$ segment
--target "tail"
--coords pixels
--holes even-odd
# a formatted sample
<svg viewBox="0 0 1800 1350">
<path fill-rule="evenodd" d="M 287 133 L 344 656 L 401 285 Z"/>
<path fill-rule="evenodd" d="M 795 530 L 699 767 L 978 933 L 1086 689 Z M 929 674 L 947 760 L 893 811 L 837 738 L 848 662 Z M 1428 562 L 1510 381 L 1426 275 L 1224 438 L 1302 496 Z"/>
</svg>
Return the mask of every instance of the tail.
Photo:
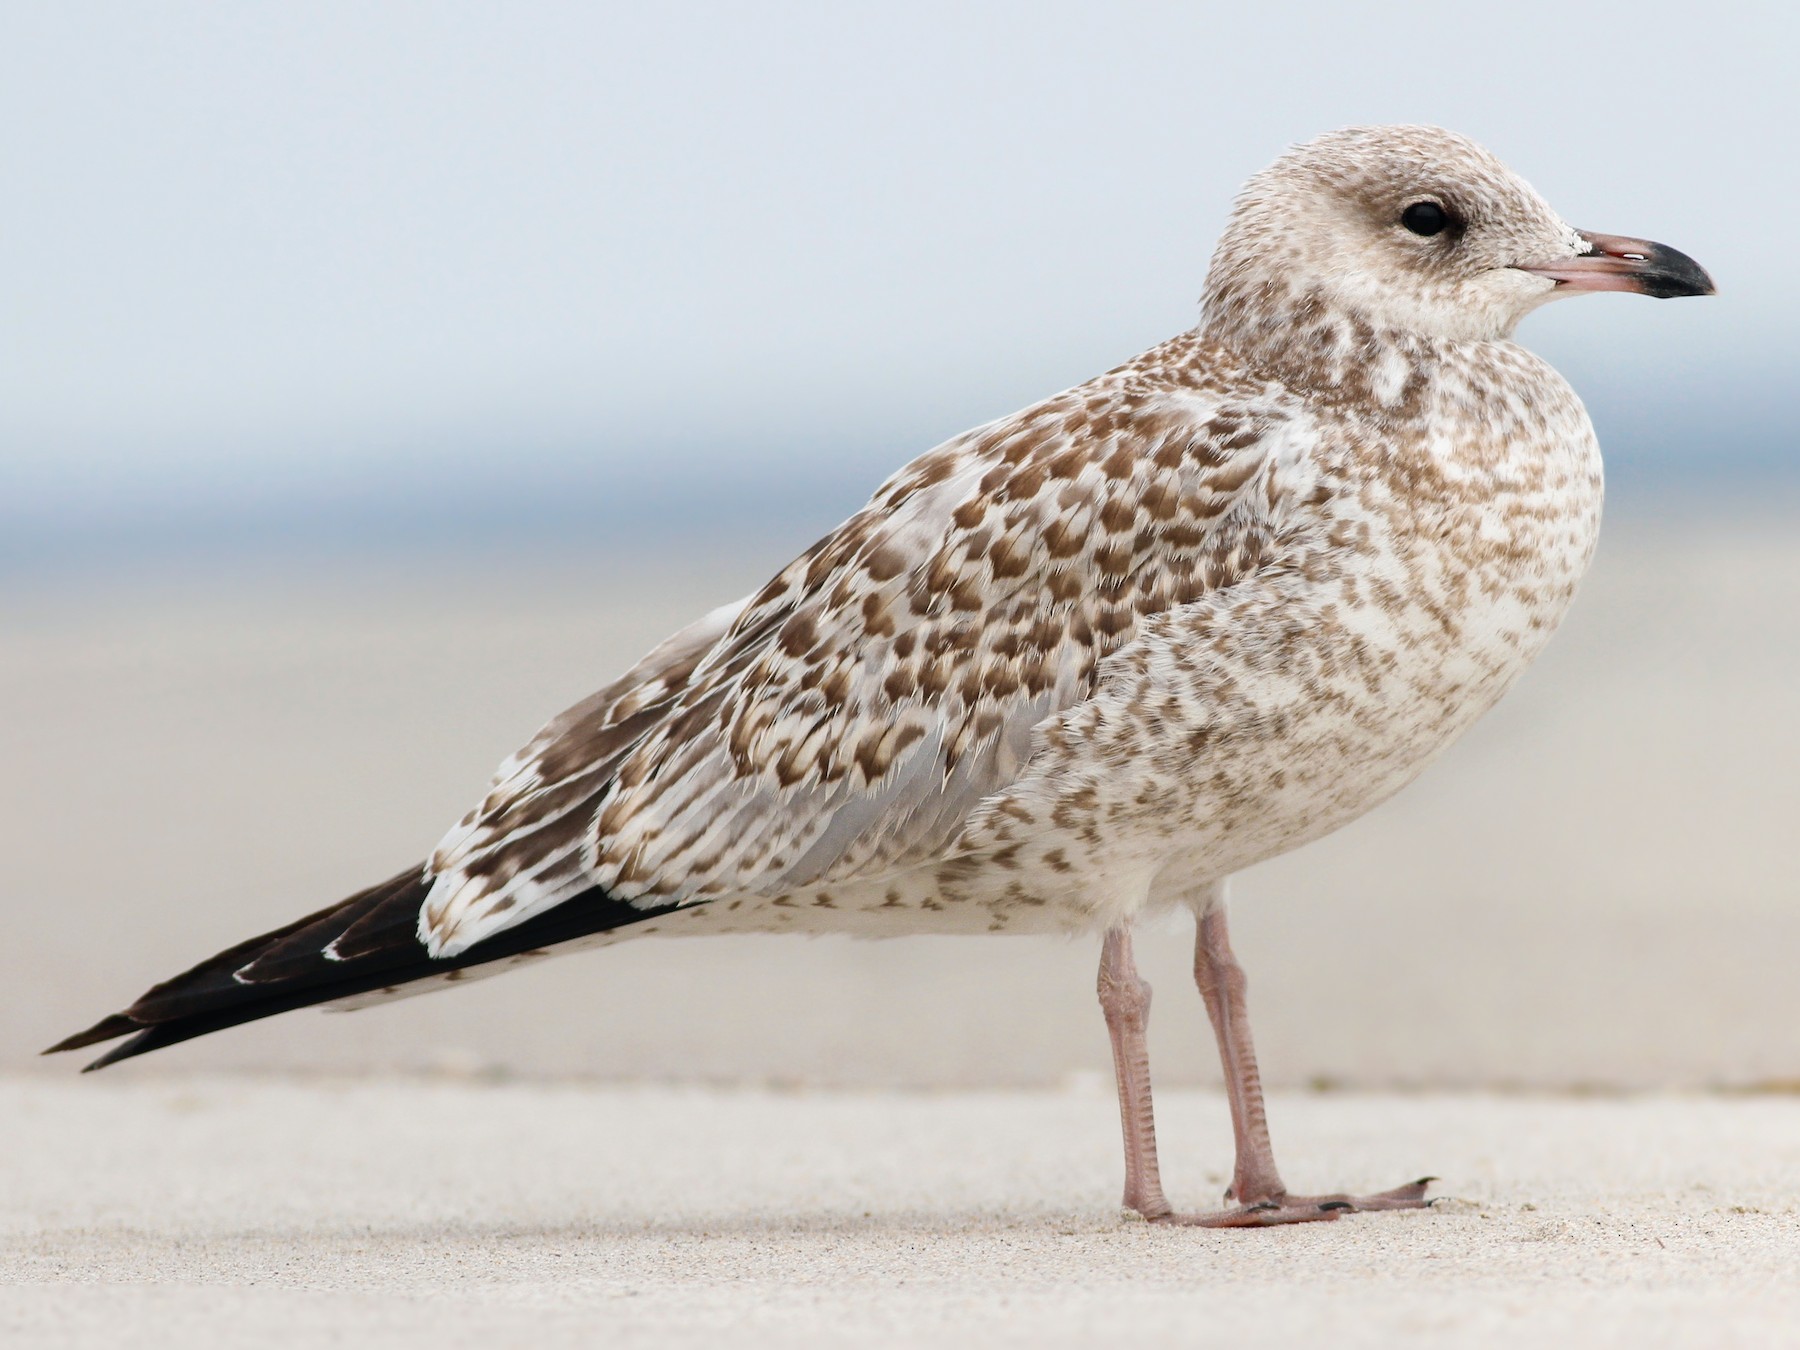
<svg viewBox="0 0 1800 1350">
<path fill-rule="evenodd" d="M 433 959 L 416 935 L 419 913 L 430 884 L 422 867 L 414 867 L 328 908 L 230 948 L 150 990 L 126 1010 L 54 1045 L 45 1054 L 79 1049 L 122 1037 L 130 1037 L 87 1066 L 88 1071 L 209 1033 L 303 1007 L 382 992 L 654 918 L 674 907 L 638 908 L 595 889 L 573 897 L 452 957 Z"/>
</svg>

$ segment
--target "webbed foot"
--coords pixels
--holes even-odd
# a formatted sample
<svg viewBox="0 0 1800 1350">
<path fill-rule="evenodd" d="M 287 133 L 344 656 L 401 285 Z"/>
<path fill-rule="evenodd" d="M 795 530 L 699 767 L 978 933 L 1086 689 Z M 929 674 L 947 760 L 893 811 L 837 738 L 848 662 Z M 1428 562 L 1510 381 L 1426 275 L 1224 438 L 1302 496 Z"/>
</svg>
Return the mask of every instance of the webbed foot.
<svg viewBox="0 0 1800 1350">
<path fill-rule="evenodd" d="M 1152 1222 L 1176 1225 L 1220 1228 L 1259 1227 L 1335 1220 L 1349 1213 L 1428 1208 L 1433 1202 L 1425 1197 L 1427 1188 L 1436 1178 L 1426 1177 L 1412 1183 L 1383 1192 L 1360 1196 L 1344 1194 L 1301 1196 L 1282 1193 L 1223 1211 L 1195 1214 L 1168 1213 L 1155 1217 Z"/>
</svg>

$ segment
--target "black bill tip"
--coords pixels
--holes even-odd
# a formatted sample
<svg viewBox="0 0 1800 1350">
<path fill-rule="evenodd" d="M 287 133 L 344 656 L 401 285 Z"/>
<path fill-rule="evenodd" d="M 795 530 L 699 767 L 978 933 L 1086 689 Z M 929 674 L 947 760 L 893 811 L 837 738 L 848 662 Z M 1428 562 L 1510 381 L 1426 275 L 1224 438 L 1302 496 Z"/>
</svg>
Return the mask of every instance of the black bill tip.
<svg viewBox="0 0 1800 1350">
<path fill-rule="evenodd" d="M 1649 248 L 1639 275 L 1642 294 L 1655 298 L 1672 298 L 1688 296 L 1710 296 L 1716 294 L 1716 286 L 1708 273 L 1691 257 L 1667 245 L 1656 244 Z"/>
</svg>

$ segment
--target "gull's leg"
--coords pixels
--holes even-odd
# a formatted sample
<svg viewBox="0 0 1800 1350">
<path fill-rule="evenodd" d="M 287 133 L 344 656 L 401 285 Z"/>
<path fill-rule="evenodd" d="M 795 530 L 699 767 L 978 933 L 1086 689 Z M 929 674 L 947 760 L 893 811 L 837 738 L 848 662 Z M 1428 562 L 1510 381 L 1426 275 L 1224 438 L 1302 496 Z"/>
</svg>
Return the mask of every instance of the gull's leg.
<svg viewBox="0 0 1800 1350">
<path fill-rule="evenodd" d="M 1248 1016 L 1247 979 L 1230 946 L 1222 897 L 1198 918 L 1194 976 L 1213 1027 L 1221 1059 L 1233 1125 L 1235 1156 L 1233 1179 L 1224 1196 L 1240 1204 L 1251 1204 L 1283 1195 L 1286 1189 L 1275 1163 Z"/>
<path fill-rule="evenodd" d="M 1172 1210 L 1161 1188 L 1156 1150 L 1151 1085 L 1145 1035 L 1152 990 L 1134 968 L 1130 930 L 1123 925 L 1105 934 L 1097 983 L 1098 993 L 1110 1036 L 1119 1096 L 1126 1166 L 1123 1205 L 1152 1220 L 1167 1217 Z"/>
<path fill-rule="evenodd" d="M 1231 950 L 1222 888 L 1216 888 L 1207 908 L 1199 915 L 1194 974 L 1217 1037 L 1232 1117 L 1236 1151 L 1234 1174 L 1225 1198 L 1239 1207 L 1228 1211 L 1190 1216 L 1166 1215 L 1167 1221 L 1205 1226 L 1263 1226 L 1334 1219 L 1350 1211 L 1425 1208 L 1428 1177 L 1390 1191 L 1369 1195 L 1294 1196 L 1287 1193 L 1274 1159 L 1248 1017 L 1245 974 Z"/>
</svg>

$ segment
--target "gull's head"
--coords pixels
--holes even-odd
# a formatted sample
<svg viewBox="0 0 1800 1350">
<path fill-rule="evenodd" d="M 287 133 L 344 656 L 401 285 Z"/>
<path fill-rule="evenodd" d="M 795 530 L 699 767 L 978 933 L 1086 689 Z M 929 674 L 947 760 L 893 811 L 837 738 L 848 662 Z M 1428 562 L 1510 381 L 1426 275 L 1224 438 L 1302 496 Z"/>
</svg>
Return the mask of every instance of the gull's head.
<svg viewBox="0 0 1800 1350">
<path fill-rule="evenodd" d="M 1524 315 L 1552 298 L 1583 290 L 1628 290 L 1659 297 L 1712 294 L 1713 284 L 1696 262 L 1675 250 L 1647 241 L 1586 233 L 1567 225 L 1531 186 L 1480 145 L 1453 132 L 1419 125 L 1342 129 L 1296 147 L 1246 183 L 1217 249 L 1207 283 L 1208 322 L 1259 319 L 1276 327 L 1321 309 L 1385 330 L 1441 339 L 1490 340 L 1508 337 Z"/>
</svg>

